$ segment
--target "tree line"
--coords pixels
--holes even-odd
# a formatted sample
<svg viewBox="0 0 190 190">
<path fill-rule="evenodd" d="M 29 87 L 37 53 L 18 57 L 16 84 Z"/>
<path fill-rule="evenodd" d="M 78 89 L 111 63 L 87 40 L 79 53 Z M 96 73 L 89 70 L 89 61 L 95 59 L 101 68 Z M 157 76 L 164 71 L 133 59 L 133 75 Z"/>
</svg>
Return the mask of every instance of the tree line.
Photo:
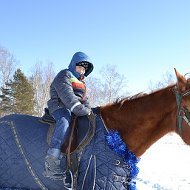
<svg viewBox="0 0 190 190">
<path fill-rule="evenodd" d="M 30 76 L 26 76 L 22 69 L 18 67 L 18 63 L 14 56 L 7 48 L 0 46 L 0 116 L 17 113 L 20 114 L 27 114 L 37 116 L 42 116 L 44 112 L 44 108 L 47 106 L 47 102 L 49 98 L 49 88 L 52 81 L 55 76 L 55 72 L 53 68 L 53 62 L 48 62 L 44 68 L 42 62 L 37 62 L 33 67 Z M 87 87 L 87 94 L 92 107 L 94 107 L 113 102 L 121 96 L 125 96 L 129 94 L 127 90 L 127 81 L 124 75 L 120 74 L 117 70 L 117 66 L 108 64 L 102 67 L 98 76 L 89 76 L 86 81 Z"/>
</svg>

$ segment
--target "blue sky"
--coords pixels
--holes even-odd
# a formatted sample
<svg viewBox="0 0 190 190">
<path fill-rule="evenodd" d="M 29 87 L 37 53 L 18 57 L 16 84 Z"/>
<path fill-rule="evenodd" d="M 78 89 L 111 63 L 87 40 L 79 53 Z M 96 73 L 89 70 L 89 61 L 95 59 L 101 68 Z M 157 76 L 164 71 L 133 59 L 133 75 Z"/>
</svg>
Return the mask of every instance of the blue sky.
<svg viewBox="0 0 190 190">
<path fill-rule="evenodd" d="M 37 60 L 42 60 L 44 64 L 48 61 L 53 61 L 56 72 L 67 67 L 73 54 L 77 51 L 83 51 L 91 57 L 95 67 L 93 76 L 98 75 L 101 67 L 107 64 L 117 65 L 118 72 L 125 75 L 128 81 L 128 90 L 133 93 L 147 90 L 148 85 L 150 81 L 155 82 L 162 80 L 163 75 L 167 72 L 174 73 L 174 66 L 183 74 L 190 72 L 190 0 L 121 0 L 117 1 L 113 0 L 97 0 L 91 1 L 87 0 L 73 1 L 56 0 L 52 1 L 48 0 L 15 0 L 0 0 L 0 45 L 6 47 L 16 58 L 19 62 L 21 69 L 27 73 Z"/>
</svg>

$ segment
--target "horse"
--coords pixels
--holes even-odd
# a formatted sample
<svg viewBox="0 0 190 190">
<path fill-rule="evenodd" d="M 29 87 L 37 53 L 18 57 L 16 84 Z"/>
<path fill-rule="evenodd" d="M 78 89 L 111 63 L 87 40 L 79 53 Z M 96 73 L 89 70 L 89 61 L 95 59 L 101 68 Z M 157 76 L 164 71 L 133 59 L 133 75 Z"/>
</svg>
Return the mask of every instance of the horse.
<svg viewBox="0 0 190 190">
<path fill-rule="evenodd" d="M 96 126 L 95 131 L 85 145 L 80 147 L 78 150 L 74 149 L 71 150 L 71 156 L 77 157 L 77 161 L 73 189 L 94 190 L 104 189 L 106 190 L 111 189 L 115 190 L 120 189 L 134 190 L 136 187 L 134 181 L 138 174 L 138 167 L 136 167 L 140 157 L 145 153 L 148 148 L 165 135 L 171 132 L 177 133 L 187 145 L 190 145 L 190 117 L 189 113 L 190 107 L 190 79 L 187 79 L 175 69 L 177 81 L 176 83 L 150 93 L 134 98 L 125 98 L 103 106 L 94 109 Z M 42 173 L 44 168 L 44 160 L 48 146 L 46 139 L 50 125 L 39 122 L 39 118 L 34 116 L 13 114 L 0 118 L 0 185 L 1 189 L 48 189 L 52 190 L 67 189 L 64 185 L 64 181 L 53 180 L 45 178 Z M 88 119 L 82 117 L 78 119 L 78 123 L 82 123 L 83 127 L 81 131 L 88 130 Z M 66 170 L 67 162 L 66 154 L 63 154 L 62 165 Z M 83 135 L 81 142 L 87 136 Z"/>
</svg>

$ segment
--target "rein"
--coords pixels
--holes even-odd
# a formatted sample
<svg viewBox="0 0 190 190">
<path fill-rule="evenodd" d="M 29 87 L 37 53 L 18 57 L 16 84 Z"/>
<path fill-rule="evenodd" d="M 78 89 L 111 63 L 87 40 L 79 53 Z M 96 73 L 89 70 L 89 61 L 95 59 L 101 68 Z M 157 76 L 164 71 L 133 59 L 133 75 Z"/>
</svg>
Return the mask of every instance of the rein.
<svg viewBox="0 0 190 190">
<path fill-rule="evenodd" d="M 177 128 L 180 134 L 183 126 L 182 123 L 183 119 L 190 127 L 190 116 L 189 112 L 187 108 L 183 106 L 182 108 L 181 103 L 183 97 L 188 96 L 190 95 L 190 90 L 188 90 L 182 93 L 177 90 L 178 89 L 173 89 L 173 93 L 174 92 L 176 96 L 176 100 L 178 109 L 177 108 L 176 122 Z"/>
<path fill-rule="evenodd" d="M 71 133 L 69 138 L 68 147 L 66 150 L 66 157 L 67 167 L 65 173 L 67 173 L 67 176 L 70 176 L 71 180 L 71 189 L 73 189 L 74 185 L 74 178 L 76 175 L 77 170 L 78 172 L 78 162 L 80 158 L 77 158 L 76 154 L 71 155 L 72 152 L 71 151 L 72 140 L 74 137 L 74 130 L 76 126 L 77 115 L 73 115 L 71 123 Z M 96 127 L 96 117 L 92 110 L 89 116 L 88 114 L 87 116 L 92 129 L 91 133 L 87 135 L 89 136 L 84 140 L 83 139 L 83 143 L 76 148 L 73 152 L 81 150 L 81 148 L 87 145 L 91 140 L 94 135 Z M 63 179 L 65 185 L 67 183 L 66 180 L 66 178 Z M 81 152 L 82 154 L 82 151 Z"/>
</svg>

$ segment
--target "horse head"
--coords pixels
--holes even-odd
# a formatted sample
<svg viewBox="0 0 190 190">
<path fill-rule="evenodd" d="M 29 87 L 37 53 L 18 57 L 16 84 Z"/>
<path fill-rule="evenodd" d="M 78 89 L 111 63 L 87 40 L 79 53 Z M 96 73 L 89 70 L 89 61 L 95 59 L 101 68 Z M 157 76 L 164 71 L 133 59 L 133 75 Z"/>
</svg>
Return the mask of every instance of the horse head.
<svg viewBox="0 0 190 190">
<path fill-rule="evenodd" d="M 190 137 L 189 139 L 190 133 L 190 93 L 190 78 L 187 79 L 182 75 L 175 69 L 175 71 L 177 79 L 176 88 L 174 88 L 174 92 L 176 96 L 177 106 L 176 123 L 176 132 L 179 134 L 186 144 L 190 145 Z"/>
</svg>

